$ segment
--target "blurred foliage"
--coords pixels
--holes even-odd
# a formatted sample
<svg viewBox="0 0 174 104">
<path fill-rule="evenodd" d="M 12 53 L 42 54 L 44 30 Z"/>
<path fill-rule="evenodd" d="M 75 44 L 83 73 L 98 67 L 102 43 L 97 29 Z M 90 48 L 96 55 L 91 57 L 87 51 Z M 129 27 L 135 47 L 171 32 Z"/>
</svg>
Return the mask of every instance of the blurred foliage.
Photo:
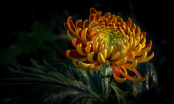
<svg viewBox="0 0 174 104">
<path fill-rule="evenodd" d="M 47 60 L 48 62 L 52 61 L 56 61 L 60 60 L 56 55 L 52 48 L 53 48 L 52 44 L 51 43 L 55 41 L 53 40 L 56 40 L 56 44 L 60 45 L 61 43 L 61 47 L 64 49 L 65 49 L 69 46 L 65 42 L 68 38 L 66 34 L 62 34 L 56 35 L 53 31 L 57 23 L 58 22 L 54 19 L 52 18 L 50 19 L 44 23 L 42 23 L 38 21 L 37 20 L 32 23 L 31 27 L 31 31 L 24 31 L 12 32 L 10 36 L 16 38 L 14 43 L 11 43 L 8 47 L 4 48 L 1 49 L 0 54 L 0 64 L 4 66 L 5 66 L 11 63 L 17 63 L 18 61 L 17 57 L 18 58 L 21 55 L 29 55 L 34 54 L 34 56 L 38 56 L 43 59 Z"/>
</svg>

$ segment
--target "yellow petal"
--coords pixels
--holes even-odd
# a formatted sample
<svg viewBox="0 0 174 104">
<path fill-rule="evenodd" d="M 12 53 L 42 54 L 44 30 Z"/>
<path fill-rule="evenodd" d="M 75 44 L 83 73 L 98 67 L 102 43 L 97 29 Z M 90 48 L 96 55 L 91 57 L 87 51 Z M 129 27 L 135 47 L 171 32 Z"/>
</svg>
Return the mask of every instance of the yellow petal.
<svg viewBox="0 0 174 104">
<path fill-rule="evenodd" d="M 126 78 L 123 78 L 117 77 L 114 73 L 113 76 L 116 82 L 117 80 L 118 83 L 122 83 L 126 81 Z"/>
<path fill-rule="evenodd" d="M 85 48 L 86 53 L 89 54 L 91 49 L 91 45 L 87 45 Z"/>
<path fill-rule="evenodd" d="M 154 57 L 154 52 L 151 52 L 153 53 L 149 56 L 145 58 L 140 61 L 139 62 L 139 63 L 146 62 L 150 60 Z"/>
<path fill-rule="evenodd" d="M 124 65 L 127 61 L 127 57 L 126 57 L 122 58 L 122 59 L 118 61 L 117 60 L 115 64 L 119 65 L 117 66 L 121 66 Z"/>
<path fill-rule="evenodd" d="M 79 40 L 81 40 L 81 37 L 79 35 L 81 33 L 79 33 L 81 30 L 81 28 L 77 28 L 76 30 L 76 34 L 78 34 L 76 35 Z"/>
<path fill-rule="evenodd" d="M 118 42 L 116 42 L 117 49 L 120 50 L 121 48 L 121 44 L 118 40 Z"/>
<path fill-rule="evenodd" d="M 100 53 L 103 49 L 104 51 L 104 44 L 102 44 L 101 46 L 100 44 L 99 51 Z"/>
<path fill-rule="evenodd" d="M 88 55 L 82 51 L 82 44 L 81 43 L 77 45 L 76 49 L 80 55 L 84 56 Z"/>
<path fill-rule="evenodd" d="M 72 40 L 74 37 L 70 34 L 68 30 L 67 29 L 67 34 L 69 39 Z"/>
<path fill-rule="evenodd" d="M 95 42 L 93 45 L 93 51 L 96 53 L 98 53 L 98 42 Z"/>
<path fill-rule="evenodd" d="M 82 31 L 81 37 L 83 42 L 86 43 L 88 41 L 86 35 L 88 28 L 84 28 Z"/>
<path fill-rule="evenodd" d="M 92 64 L 90 67 L 91 71 L 96 71 L 100 70 L 103 66 L 105 64 L 101 64 L 98 66 Z"/>
<path fill-rule="evenodd" d="M 147 54 L 146 50 L 143 55 L 139 58 L 136 60 L 139 62 L 144 59 L 147 55 Z"/>
<path fill-rule="evenodd" d="M 122 48 L 120 52 L 120 55 L 118 59 L 119 60 L 125 57 L 126 55 L 125 50 Z"/>
<path fill-rule="evenodd" d="M 135 58 L 135 54 L 134 51 L 131 51 L 130 57 L 128 57 L 128 61 L 134 59 Z"/>
<path fill-rule="evenodd" d="M 94 54 L 94 52 L 90 52 L 87 56 L 88 61 L 90 62 L 94 62 L 93 58 Z"/>
<path fill-rule="evenodd" d="M 110 60 L 115 60 L 120 56 L 120 52 L 119 51 L 117 52 L 113 55 L 112 55 Z"/>
<path fill-rule="evenodd" d="M 113 50 L 113 46 L 109 46 L 107 50 L 107 58 L 109 58 L 111 53 L 112 53 Z"/>
<path fill-rule="evenodd" d="M 104 57 L 106 60 L 107 56 L 107 50 L 105 48 L 104 50 L 100 52 Z"/>
<path fill-rule="evenodd" d="M 92 37 L 96 35 L 96 34 L 100 32 L 99 29 L 96 29 L 90 32 L 90 39 L 92 39 Z"/>
<path fill-rule="evenodd" d="M 91 45 L 93 42 L 94 41 L 89 41 L 85 44 L 87 45 Z"/>
<path fill-rule="evenodd" d="M 103 55 L 99 52 L 97 58 L 100 63 L 104 64 L 106 61 Z"/>
<path fill-rule="evenodd" d="M 127 69 L 131 69 L 137 66 L 137 61 L 136 59 L 133 63 L 128 66 L 123 66 Z"/>
<path fill-rule="evenodd" d="M 74 58 L 72 62 L 75 67 L 80 68 L 80 66 L 78 65 L 76 60 Z"/>
<path fill-rule="evenodd" d="M 84 62 L 80 61 L 78 63 L 81 68 L 87 71 L 91 70 L 90 69 L 90 64 L 82 63 Z"/>
<path fill-rule="evenodd" d="M 135 51 L 135 54 L 140 52 L 142 48 L 142 45 L 140 43 L 137 48 L 136 46 L 134 53 Z"/>
</svg>

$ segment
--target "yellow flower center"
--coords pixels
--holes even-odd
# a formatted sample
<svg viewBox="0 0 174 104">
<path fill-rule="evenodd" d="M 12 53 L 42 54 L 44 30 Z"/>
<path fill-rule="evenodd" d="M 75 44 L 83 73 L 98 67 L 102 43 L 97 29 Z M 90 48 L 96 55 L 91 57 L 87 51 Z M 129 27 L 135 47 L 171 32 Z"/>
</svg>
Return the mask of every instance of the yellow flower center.
<svg viewBox="0 0 174 104">
<path fill-rule="evenodd" d="M 97 35 L 95 36 L 100 38 L 97 38 L 101 41 L 103 41 L 103 43 L 108 45 L 111 46 L 117 42 L 121 41 L 125 36 L 125 35 L 121 33 L 118 29 L 104 29 L 100 30 L 101 32 Z"/>
</svg>

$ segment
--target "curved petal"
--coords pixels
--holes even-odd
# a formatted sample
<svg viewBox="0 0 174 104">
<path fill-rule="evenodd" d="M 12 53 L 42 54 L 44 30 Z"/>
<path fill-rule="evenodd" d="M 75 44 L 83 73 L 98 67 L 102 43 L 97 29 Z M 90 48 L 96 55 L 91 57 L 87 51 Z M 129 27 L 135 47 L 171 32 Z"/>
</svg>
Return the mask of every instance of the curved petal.
<svg viewBox="0 0 174 104">
<path fill-rule="evenodd" d="M 87 55 L 84 48 L 82 50 L 82 44 L 81 43 L 77 45 L 76 49 L 80 55 L 84 56 L 88 56 Z"/>
<path fill-rule="evenodd" d="M 75 30 L 76 32 L 76 26 L 75 28 L 74 24 L 71 19 L 73 17 L 69 16 L 67 19 L 67 24 L 68 28 L 72 34 L 76 35 Z"/>
<path fill-rule="evenodd" d="M 81 36 L 82 41 L 85 43 L 89 40 L 87 38 L 86 35 L 88 28 L 84 28 L 82 31 Z"/>
<path fill-rule="evenodd" d="M 104 64 L 99 63 L 101 64 L 98 65 L 93 65 L 92 63 L 90 67 L 91 71 L 96 71 L 100 70 L 103 66 Z M 98 62 L 96 63 L 98 64 Z"/>
<path fill-rule="evenodd" d="M 104 64 L 106 61 L 103 55 L 99 52 L 97 58 L 100 63 Z"/>
<path fill-rule="evenodd" d="M 83 23 L 83 28 L 88 28 L 88 20 L 85 20 Z"/>
<path fill-rule="evenodd" d="M 80 68 L 80 66 L 78 64 L 77 60 L 75 59 L 74 58 L 72 62 L 75 67 Z"/>
<path fill-rule="evenodd" d="M 76 28 L 80 28 L 83 29 L 82 20 L 80 19 L 76 21 Z"/>
<path fill-rule="evenodd" d="M 98 12 L 93 8 L 90 8 L 90 14 L 94 14 Z"/>
<path fill-rule="evenodd" d="M 74 37 L 70 34 L 68 30 L 67 31 L 68 38 L 72 41 L 72 40 Z"/>
<path fill-rule="evenodd" d="M 127 69 L 131 69 L 137 66 L 137 60 L 135 60 L 132 64 L 127 63 L 123 66 Z"/>
<path fill-rule="evenodd" d="M 104 50 L 100 52 L 104 57 L 106 60 L 107 56 L 107 50 L 105 48 Z"/>
<path fill-rule="evenodd" d="M 126 81 L 126 78 L 121 78 L 119 77 L 121 72 L 121 69 L 118 67 L 112 67 L 113 72 L 113 76 L 116 82 L 117 80 L 118 83 L 122 83 Z M 124 71 L 127 76 L 127 71 L 125 69 Z"/>
<path fill-rule="evenodd" d="M 98 42 L 95 42 L 92 46 L 94 53 L 96 53 L 97 55 L 99 48 L 98 50 L 99 46 L 98 48 Z"/>
<path fill-rule="evenodd" d="M 87 58 L 89 62 L 93 62 L 97 61 L 97 55 L 93 53 L 95 52 L 90 52 L 87 56 Z"/>
<path fill-rule="evenodd" d="M 120 52 L 119 51 L 117 52 L 113 55 L 112 55 L 110 60 L 115 60 L 120 56 Z"/>
<path fill-rule="evenodd" d="M 89 22 L 94 21 L 95 21 L 95 14 L 91 14 L 89 17 Z"/>
<path fill-rule="evenodd" d="M 150 60 L 154 57 L 154 52 L 151 52 L 153 53 L 149 56 L 145 58 L 140 61 L 139 62 L 139 63 L 146 62 Z"/>
<path fill-rule="evenodd" d="M 81 60 L 82 59 L 86 59 L 88 57 L 80 55 L 76 50 L 70 49 L 68 50 L 66 50 L 66 56 L 72 59 Z"/>
<path fill-rule="evenodd" d="M 82 48 L 85 48 L 86 46 L 82 41 L 75 38 L 73 38 L 72 41 L 73 46 L 76 47 L 77 47 L 77 45 L 81 43 L 82 44 Z"/>
<path fill-rule="evenodd" d="M 127 61 L 127 57 L 122 58 L 121 60 L 113 62 L 117 65 L 120 66 L 124 65 Z"/>
<path fill-rule="evenodd" d="M 86 63 L 83 61 L 79 61 L 78 64 L 80 67 L 81 68 L 84 70 L 89 71 L 90 69 L 90 63 Z"/>
<path fill-rule="evenodd" d="M 145 81 L 146 78 L 143 78 L 143 77 L 139 79 L 134 77 L 132 77 L 128 75 L 127 75 L 122 71 L 121 70 L 121 75 L 122 75 L 129 80 L 133 82 L 141 82 Z M 120 67 L 120 68 L 125 69 L 124 67 Z M 136 74 L 137 74 L 137 73 L 136 72 Z"/>
<path fill-rule="evenodd" d="M 85 48 L 86 53 L 89 54 L 91 51 L 91 45 L 87 45 Z"/>
</svg>

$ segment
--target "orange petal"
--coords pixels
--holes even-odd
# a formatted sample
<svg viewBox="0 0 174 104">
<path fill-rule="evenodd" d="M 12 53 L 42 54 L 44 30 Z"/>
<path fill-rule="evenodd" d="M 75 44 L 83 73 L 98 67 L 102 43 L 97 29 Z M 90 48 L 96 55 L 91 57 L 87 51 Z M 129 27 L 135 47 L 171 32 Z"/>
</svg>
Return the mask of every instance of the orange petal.
<svg viewBox="0 0 174 104">
<path fill-rule="evenodd" d="M 71 19 L 73 17 L 69 16 L 67 19 L 67 25 L 71 33 L 73 33 L 75 36 L 76 32 L 75 34 L 76 29 Z"/>
<path fill-rule="evenodd" d="M 100 17 L 102 12 L 100 11 L 99 10 L 96 17 L 96 21 L 98 21 Z"/>
<path fill-rule="evenodd" d="M 95 21 L 95 16 L 96 15 L 92 14 L 89 16 L 89 22 L 94 21 Z"/>
<path fill-rule="evenodd" d="M 83 23 L 83 28 L 88 28 L 88 20 L 85 20 Z"/>
<path fill-rule="evenodd" d="M 121 69 L 121 75 L 122 75 L 129 80 L 133 82 L 141 82 L 145 81 L 146 78 L 143 78 L 143 77 L 139 79 L 134 77 L 132 77 L 128 75 L 126 75 Z M 119 67 L 123 69 L 125 68 L 121 67 Z M 136 72 L 136 74 L 137 74 L 137 73 Z"/>
<path fill-rule="evenodd" d="M 132 21 L 129 17 L 128 20 L 126 22 L 126 27 L 131 27 Z"/>
<path fill-rule="evenodd" d="M 70 49 L 68 50 L 66 50 L 66 56 L 72 59 L 81 60 L 82 59 L 86 59 L 88 57 L 80 55 L 76 50 Z"/>
<path fill-rule="evenodd" d="M 121 70 L 122 71 L 126 73 L 127 75 L 127 71 L 126 70 L 122 70 L 118 67 L 114 67 L 116 66 L 112 67 L 113 72 L 113 76 L 115 80 L 119 83 L 122 83 L 126 81 L 126 78 L 121 78 L 119 77 L 120 75 Z"/>
<path fill-rule="evenodd" d="M 85 48 L 86 46 L 83 42 L 75 38 L 73 38 L 72 41 L 73 46 L 76 47 L 77 47 L 77 45 L 81 43 L 82 44 L 82 48 Z"/>
<path fill-rule="evenodd" d="M 68 26 L 67 23 L 64 23 L 64 27 L 68 30 Z"/>
<path fill-rule="evenodd" d="M 94 14 L 98 12 L 93 8 L 90 8 L 90 14 Z"/>
<path fill-rule="evenodd" d="M 108 11 L 105 15 L 105 19 L 106 17 L 109 21 L 110 19 L 110 13 Z"/>
</svg>

